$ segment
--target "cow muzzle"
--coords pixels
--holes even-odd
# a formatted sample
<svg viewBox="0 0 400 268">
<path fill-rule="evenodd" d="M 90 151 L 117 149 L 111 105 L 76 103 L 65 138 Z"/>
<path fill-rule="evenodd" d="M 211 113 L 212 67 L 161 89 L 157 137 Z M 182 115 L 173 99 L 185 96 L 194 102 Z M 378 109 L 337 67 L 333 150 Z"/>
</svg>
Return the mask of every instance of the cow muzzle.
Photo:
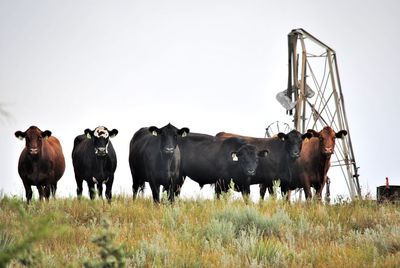
<svg viewBox="0 0 400 268">
<path fill-rule="evenodd" d="M 290 154 L 291 158 L 298 158 L 300 156 L 300 152 L 293 152 Z"/>
<path fill-rule="evenodd" d="M 249 169 L 248 168 L 247 173 L 249 176 L 254 176 L 256 174 L 256 170 L 254 169 Z"/>
<path fill-rule="evenodd" d="M 333 153 L 333 148 L 324 148 L 323 153 L 326 155 L 332 155 Z"/>
<path fill-rule="evenodd" d="M 97 147 L 99 148 L 95 148 L 95 154 L 98 156 L 103 156 L 107 155 L 108 152 L 106 147 Z"/>
<path fill-rule="evenodd" d="M 165 147 L 167 148 L 163 148 L 165 149 L 163 150 L 165 154 L 173 154 L 175 149 L 176 148 L 170 147 Z"/>
<path fill-rule="evenodd" d="M 39 149 L 37 148 L 29 148 L 29 154 L 33 155 L 37 155 L 39 153 Z"/>
</svg>

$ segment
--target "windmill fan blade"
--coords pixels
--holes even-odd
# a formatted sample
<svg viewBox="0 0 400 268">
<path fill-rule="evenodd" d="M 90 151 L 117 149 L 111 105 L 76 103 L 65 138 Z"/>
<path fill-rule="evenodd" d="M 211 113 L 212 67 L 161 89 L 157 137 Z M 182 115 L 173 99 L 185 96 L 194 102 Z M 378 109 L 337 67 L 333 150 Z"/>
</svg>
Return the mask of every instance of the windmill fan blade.
<svg viewBox="0 0 400 268">
<path fill-rule="evenodd" d="M 296 102 L 292 102 L 289 97 L 288 98 L 285 94 L 287 90 L 285 90 L 283 91 L 278 93 L 276 96 L 277 101 L 287 110 L 291 110 L 296 107 Z"/>
</svg>

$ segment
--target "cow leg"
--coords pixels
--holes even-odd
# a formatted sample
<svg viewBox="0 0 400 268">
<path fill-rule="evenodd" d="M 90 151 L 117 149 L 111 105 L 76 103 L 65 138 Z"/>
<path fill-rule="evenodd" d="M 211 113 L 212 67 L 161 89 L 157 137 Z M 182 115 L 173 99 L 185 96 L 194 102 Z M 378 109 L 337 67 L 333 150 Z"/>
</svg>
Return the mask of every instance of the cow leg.
<svg viewBox="0 0 400 268">
<path fill-rule="evenodd" d="M 91 200 L 95 199 L 96 191 L 95 186 L 93 181 L 89 180 L 88 179 L 87 183 L 89 190 L 89 195 Z"/>
<path fill-rule="evenodd" d="M 244 186 L 243 186 L 241 191 L 243 199 L 244 199 L 245 203 L 248 203 L 250 196 L 250 186 L 248 185 Z"/>
<path fill-rule="evenodd" d="M 273 187 L 269 186 L 271 187 L 268 187 L 268 189 L 269 195 L 273 195 L 274 193 L 274 191 Z"/>
<path fill-rule="evenodd" d="M 24 187 L 26 192 L 26 197 L 28 205 L 29 204 L 31 199 L 32 199 L 32 195 L 33 193 L 31 187 L 32 186 L 26 183 L 24 183 Z"/>
<path fill-rule="evenodd" d="M 265 195 L 267 188 L 266 184 L 261 184 L 259 185 L 260 191 L 260 199 L 263 200 L 264 200 Z"/>
<path fill-rule="evenodd" d="M 291 199 L 291 190 L 288 190 L 286 196 L 287 201 L 290 203 Z"/>
<path fill-rule="evenodd" d="M 49 185 L 45 185 L 47 186 L 43 186 L 43 190 L 44 196 L 47 202 L 48 201 L 49 201 L 50 196 L 51 192 L 51 186 Z"/>
<path fill-rule="evenodd" d="M 133 194 L 133 199 L 136 199 L 137 195 L 137 194 L 142 183 L 138 180 L 133 180 L 132 188 Z"/>
<path fill-rule="evenodd" d="M 312 196 L 311 189 L 312 188 L 308 185 L 304 186 L 303 188 L 305 195 L 306 200 L 311 200 Z"/>
<path fill-rule="evenodd" d="M 115 177 L 111 176 L 110 177 L 106 183 L 106 188 L 105 195 L 109 203 L 111 202 L 112 196 L 112 187 L 114 178 Z"/>
<path fill-rule="evenodd" d="M 158 204 L 159 202 L 160 204 L 160 185 L 151 182 L 150 185 L 152 191 L 153 201 Z"/>
<path fill-rule="evenodd" d="M 227 193 L 229 188 L 228 181 L 223 179 L 218 179 L 215 184 L 215 191 L 217 199 L 219 199 L 222 192 Z"/>
<path fill-rule="evenodd" d="M 40 185 L 38 185 L 37 187 L 36 185 L 39 195 L 39 200 L 42 201 L 44 196 L 44 186 Z"/>
<path fill-rule="evenodd" d="M 98 183 L 97 184 L 97 190 L 99 198 L 102 198 L 103 186 L 101 182 L 100 182 Z"/>
<path fill-rule="evenodd" d="M 178 187 L 179 188 L 181 187 L 172 181 L 169 187 L 169 190 L 168 194 L 169 194 L 168 198 L 171 203 L 173 203 L 176 195 L 178 191 Z"/>
<path fill-rule="evenodd" d="M 246 203 L 249 201 L 250 193 L 250 178 L 247 178 L 241 187 L 241 191 L 242 195 L 243 198 Z"/>
<path fill-rule="evenodd" d="M 139 187 L 139 185 L 137 185 L 133 184 L 132 187 L 133 197 L 134 201 L 136 199 Z"/>
<path fill-rule="evenodd" d="M 175 187 L 172 185 L 169 186 L 168 196 L 168 200 L 172 203 L 174 202 L 175 192 Z"/>
<path fill-rule="evenodd" d="M 135 200 L 140 187 L 144 184 L 143 181 L 138 178 L 135 174 L 134 170 L 131 167 L 132 183 L 133 181 L 132 185 L 133 199 Z"/>
<path fill-rule="evenodd" d="M 181 191 L 183 184 L 185 180 L 185 176 L 181 176 L 179 182 L 177 184 L 175 191 L 175 196 L 178 197 L 180 196 Z"/>
<path fill-rule="evenodd" d="M 78 199 L 80 199 L 82 195 L 83 189 L 83 180 L 76 177 L 77 189 L 77 195 Z"/>
<path fill-rule="evenodd" d="M 322 195 L 323 185 L 318 185 L 320 186 L 315 186 L 316 191 L 315 195 L 314 199 L 315 198 L 319 201 L 323 200 L 322 199 Z"/>
<path fill-rule="evenodd" d="M 52 197 L 55 199 L 55 196 L 57 188 L 57 183 L 53 184 L 51 184 L 50 187 Z"/>
<path fill-rule="evenodd" d="M 219 199 L 222 192 L 221 189 L 221 182 L 218 180 L 215 184 L 215 190 L 216 198 Z"/>
</svg>

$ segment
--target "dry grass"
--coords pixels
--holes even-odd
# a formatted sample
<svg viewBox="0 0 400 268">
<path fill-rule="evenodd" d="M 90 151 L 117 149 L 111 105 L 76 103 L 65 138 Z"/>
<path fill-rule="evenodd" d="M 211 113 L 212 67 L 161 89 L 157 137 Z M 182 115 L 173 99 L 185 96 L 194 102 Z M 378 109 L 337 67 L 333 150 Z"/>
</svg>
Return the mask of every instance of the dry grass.
<svg viewBox="0 0 400 268">
<path fill-rule="evenodd" d="M 134 201 L 129 197 L 117 196 L 110 206 L 106 201 L 96 200 L 59 199 L 48 202 L 35 201 L 28 207 L 21 199 L 0 197 L 0 252 L 8 247 L 18 244 L 34 232 L 40 231 L 40 224 L 49 226 L 43 236 L 35 238 L 30 250 L 24 251 L 11 261 L 10 267 L 21 267 L 24 262 L 34 267 L 82 267 L 86 261 L 99 260 L 99 247 L 93 243 L 92 238 L 103 231 L 101 225 L 102 219 L 107 219 L 115 236 L 111 244 L 123 247 L 126 267 L 400 267 L 400 205 L 388 204 L 381 205 L 371 200 L 331 205 L 324 205 L 316 203 L 298 203 L 288 204 L 279 200 L 270 200 L 255 204 L 246 204 L 240 200 L 233 201 L 228 198 L 221 200 L 179 200 L 173 205 L 166 203 L 156 205 L 149 199 L 138 199 Z"/>
</svg>

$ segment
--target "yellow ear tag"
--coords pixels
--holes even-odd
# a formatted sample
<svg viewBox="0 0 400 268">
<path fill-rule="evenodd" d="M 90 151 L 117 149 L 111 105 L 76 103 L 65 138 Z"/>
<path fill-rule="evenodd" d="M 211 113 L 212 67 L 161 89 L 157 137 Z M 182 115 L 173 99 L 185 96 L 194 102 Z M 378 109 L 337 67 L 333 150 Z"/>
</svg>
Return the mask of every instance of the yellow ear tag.
<svg viewBox="0 0 400 268">
<path fill-rule="evenodd" d="M 91 137 L 90 133 L 87 133 L 86 136 L 88 139 L 91 139 Z"/>
<path fill-rule="evenodd" d="M 184 131 L 182 134 L 182 137 L 186 137 L 187 135 L 186 131 L 185 133 Z"/>
<path fill-rule="evenodd" d="M 153 137 L 154 136 L 158 136 L 157 132 L 155 130 L 153 131 L 152 132 Z"/>
</svg>

